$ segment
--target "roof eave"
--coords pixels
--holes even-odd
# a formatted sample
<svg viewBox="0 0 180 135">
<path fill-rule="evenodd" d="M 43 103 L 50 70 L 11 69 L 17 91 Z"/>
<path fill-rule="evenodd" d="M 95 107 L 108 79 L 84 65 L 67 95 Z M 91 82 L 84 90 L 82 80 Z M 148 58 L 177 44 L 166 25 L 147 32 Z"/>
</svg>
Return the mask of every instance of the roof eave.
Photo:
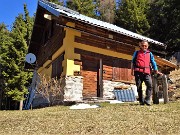
<svg viewBox="0 0 180 135">
<path fill-rule="evenodd" d="M 46 9 L 48 11 L 54 15 L 58 17 L 60 16 L 60 12 L 56 10 L 49 5 L 41 1 L 38 1 L 38 4 L 42 7 Z"/>
</svg>

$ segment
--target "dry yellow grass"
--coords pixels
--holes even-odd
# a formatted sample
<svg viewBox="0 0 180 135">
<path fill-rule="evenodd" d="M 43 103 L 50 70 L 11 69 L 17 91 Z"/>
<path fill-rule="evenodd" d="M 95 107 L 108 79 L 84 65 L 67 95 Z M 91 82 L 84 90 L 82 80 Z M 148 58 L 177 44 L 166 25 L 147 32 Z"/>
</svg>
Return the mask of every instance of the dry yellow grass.
<svg viewBox="0 0 180 135">
<path fill-rule="evenodd" d="M 171 72 L 169 76 L 175 84 L 179 83 L 180 81 L 180 69 L 176 70 L 175 70 Z"/>
<path fill-rule="evenodd" d="M 129 134 L 145 135 L 150 134 L 154 135 L 159 134 L 165 135 L 174 134 L 180 134 L 180 102 L 171 102 L 173 103 L 155 105 L 151 106 L 141 106 L 137 104 L 133 103 L 119 104 L 113 104 L 105 103 L 101 104 L 101 108 L 80 110 L 70 110 L 68 106 L 63 106 L 51 107 L 40 109 L 31 110 L 25 111 L 0 111 L 0 134 L 14 134 L 32 134 L 61 134 L 59 135 L 68 134 L 74 135 L 87 134 L 98 135 L 113 134 L 124 135 Z"/>
</svg>

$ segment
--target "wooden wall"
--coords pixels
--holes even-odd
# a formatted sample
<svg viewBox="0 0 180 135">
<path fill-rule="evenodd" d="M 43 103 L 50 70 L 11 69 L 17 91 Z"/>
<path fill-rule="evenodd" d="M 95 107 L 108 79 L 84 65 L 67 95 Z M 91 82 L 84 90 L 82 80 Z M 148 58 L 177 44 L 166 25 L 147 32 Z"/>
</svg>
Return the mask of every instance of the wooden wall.
<svg viewBox="0 0 180 135">
<path fill-rule="evenodd" d="M 56 24 L 56 21 L 48 21 L 47 19 L 46 25 L 44 30 L 43 35 L 41 42 L 41 48 L 40 46 L 39 52 L 37 58 L 38 58 L 37 60 L 38 66 L 42 66 L 47 60 L 51 60 L 52 55 L 63 45 L 63 39 L 65 36 L 64 28 L 60 27 L 59 28 Z"/>
<path fill-rule="evenodd" d="M 131 61 L 129 60 L 122 59 L 100 54 L 87 51 L 75 48 L 75 53 L 81 54 L 81 56 L 83 55 L 87 56 L 92 57 L 97 60 L 100 61 L 98 60 L 102 59 L 103 65 L 103 79 L 106 80 L 118 80 L 131 81 L 133 80 L 133 76 L 131 76 Z M 83 66 L 82 60 L 75 60 L 75 64 Z"/>
<path fill-rule="evenodd" d="M 122 53 L 132 55 L 135 49 L 135 46 L 138 46 L 138 43 L 139 41 L 135 39 L 122 35 L 112 32 L 107 31 L 107 30 L 92 26 L 86 24 L 80 23 L 77 22 L 75 26 L 76 29 L 84 31 L 86 31 L 81 33 L 81 37 L 76 36 L 75 38 L 75 42 L 81 43 L 92 46 L 100 48 L 107 49 L 113 51 Z"/>
<path fill-rule="evenodd" d="M 83 90 L 83 96 L 98 96 L 99 86 L 99 78 L 100 72 L 99 74 L 100 64 L 100 59 L 102 59 L 103 69 L 103 80 L 118 81 L 124 81 L 133 82 L 134 79 L 132 75 L 131 74 L 131 65 L 130 67 L 131 62 L 132 61 L 113 57 L 96 53 L 83 50 L 76 48 L 75 49 L 75 53 L 80 54 L 81 56 L 81 60 L 75 60 L 74 63 L 75 65 L 79 65 L 81 66 L 81 70 L 79 74 L 75 73 L 74 75 L 80 75 L 84 77 L 83 80 L 84 89 Z"/>
</svg>

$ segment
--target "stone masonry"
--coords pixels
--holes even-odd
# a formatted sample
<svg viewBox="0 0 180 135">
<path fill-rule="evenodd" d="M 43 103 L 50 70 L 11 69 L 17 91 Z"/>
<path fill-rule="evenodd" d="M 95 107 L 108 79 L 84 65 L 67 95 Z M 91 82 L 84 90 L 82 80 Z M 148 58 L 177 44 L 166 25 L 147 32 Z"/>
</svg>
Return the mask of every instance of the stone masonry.
<svg viewBox="0 0 180 135">
<path fill-rule="evenodd" d="M 81 101 L 83 98 L 82 94 L 83 88 L 83 77 L 81 76 L 67 76 L 63 79 L 64 81 L 64 101 Z"/>
</svg>

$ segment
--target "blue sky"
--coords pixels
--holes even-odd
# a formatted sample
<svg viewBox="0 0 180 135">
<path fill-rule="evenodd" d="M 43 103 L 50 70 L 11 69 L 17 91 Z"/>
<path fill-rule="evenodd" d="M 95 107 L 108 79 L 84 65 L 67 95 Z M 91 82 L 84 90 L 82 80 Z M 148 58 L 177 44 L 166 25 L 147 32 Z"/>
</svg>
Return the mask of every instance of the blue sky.
<svg viewBox="0 0 180 135">
<path fill-rule="evenodd" d="M 13 22 L 14 22 L 15 18 L 16 17 L 17 17 L 19 13 L 24 13 L 23 4 L 25 4 L 26 2 L 28 10 L 30 14 L 30 16 L 34 16 L 32 15 L 36 12 L 37 4 L 38 0 L 0 0 L 0 23 L 4 22 L 8 27 L 9 28 L 11 27 Z"/>
<path fill-rule="evenodd" d="M 15 20 L 15 16 L 16 18 L 20 13 L 24 13 L 23 4 L 27 4 L 27 7 L 30 14 L 30 16 L 34 16 L 32 15 L 36 12 L 37 4 L 38 0 L 0 0 L 0 23 L 4 22 L 7 26 L 9 30 L 10 29 L 12 25 L 12 24 Z M 118 1 L 120 0 L 115 0 Z"/>
</svg>

